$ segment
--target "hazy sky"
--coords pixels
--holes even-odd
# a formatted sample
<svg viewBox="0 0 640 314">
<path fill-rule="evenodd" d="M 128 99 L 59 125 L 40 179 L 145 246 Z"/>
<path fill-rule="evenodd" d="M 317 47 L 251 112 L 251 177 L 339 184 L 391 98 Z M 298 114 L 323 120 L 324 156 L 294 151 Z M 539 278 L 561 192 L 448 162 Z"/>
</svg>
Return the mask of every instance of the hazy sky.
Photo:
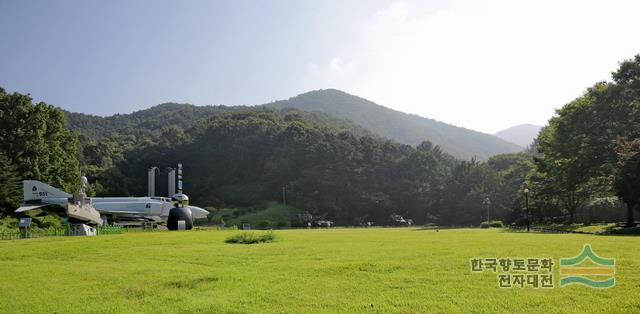
<svg viewBox="0 0 640 314">
<path fill-rule="evenodd" d="M 395 109 L 490 133 L 520 123 L 544 124 L 556 109 L 575 98 L 596 81 L 608 80 L 620 61 L 640 53 L 640 1 L 546 1 L 487 0 L 435 1 L 321 0 L 261 1 L 39 1 L 0 0 L 0 85 L 9 91 L 29 93 L 35 98 L 70 110 L 102 115 L 131 112 L 165 102 L 186 102 L 196 104 L 259 104 L 322 88 L 337 88 Z"/>
</svg>

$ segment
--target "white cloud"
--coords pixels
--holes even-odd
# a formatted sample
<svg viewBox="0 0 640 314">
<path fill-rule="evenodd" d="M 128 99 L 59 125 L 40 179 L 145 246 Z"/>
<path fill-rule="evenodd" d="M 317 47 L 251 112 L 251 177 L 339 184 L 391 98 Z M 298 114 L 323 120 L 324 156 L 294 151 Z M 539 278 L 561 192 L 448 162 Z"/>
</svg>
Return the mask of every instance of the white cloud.
<svg viewBox="0 0 640 314">
<path fill-rule="evenodd" d="M 578 96 L 589 86 L 597 81 L 608 79 L 619 62 L 640 52 L 640 41 L 636 39 L 640 24 L 637 14 L 640 10 L 640 1 L 509 1 L 505 0 L 471 1 L 462 0 L 447 7 L 425 12 L 410 1 L 397 1 L 370 17 L 363 28 L 358 48 L 348 56 L 339 56 L 308 68 L 306 84 L 316 87 L 336 87 L 400 110 L 491 133 L 519 123 L 545 124 L 556 109 Z"/>
</svg>

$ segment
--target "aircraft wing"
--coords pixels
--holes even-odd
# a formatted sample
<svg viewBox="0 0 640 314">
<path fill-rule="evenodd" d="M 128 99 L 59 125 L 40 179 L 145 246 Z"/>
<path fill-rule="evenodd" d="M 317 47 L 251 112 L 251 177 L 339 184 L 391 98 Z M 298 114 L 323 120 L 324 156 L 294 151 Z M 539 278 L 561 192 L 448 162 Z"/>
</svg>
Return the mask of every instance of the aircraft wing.
<svg viewBox="0 0 640 314">
<path fill-rule="evenodd" d="M 33 204 L 25 204 L 21 205 L 18 209 L 15 210 L 15 212 L 24 212 L 39 208 L 49 205 L 51 205 L 52 204 L 40 203 L 37 203 Z"/>
<path fill-rule="evenodd" d="M 108 214 L 120 214 L 133 215 L 144 216 L 145 214 L 138 211 L 126 211 L 114 210 L 112 211 L 108 210 L 101 209 L 97 210 L 101 213 Z"/>
</svg>

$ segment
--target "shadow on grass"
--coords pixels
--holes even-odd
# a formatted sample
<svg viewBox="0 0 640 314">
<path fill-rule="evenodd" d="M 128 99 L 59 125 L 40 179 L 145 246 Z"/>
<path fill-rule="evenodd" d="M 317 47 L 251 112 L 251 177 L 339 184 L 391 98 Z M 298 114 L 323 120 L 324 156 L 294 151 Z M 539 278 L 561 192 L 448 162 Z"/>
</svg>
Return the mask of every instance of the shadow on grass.
<svg viewBox="0 0 640 314">
<path fill-rule="evenodd" d="M 166 286 L 170 288 L 176 288 L 180 289 L 182 288 L 189 289 L 193 289 L 201 285 L 212 283 L 216 282 L 220 280 L 218 277 L 208 276 L 210 277 L 202 277 L 189 279 L 185 279 L 177 281 L 170 281 L 165 283 Z"/>
<path fill-rule="evenodd" d="M 416 227 L 411 230 L 414 231 L 435 231 L 444 230 L 463 229 L 471 229 L 476 228 L 474 229 L 479 229 L 481 228 L 466 226 L 423 226 L 421 227 Z"/>
<path fill-rule="evenodd" d="M 640 236 L 640 226 L 628 227 L 627 227 L 623 224 L 616 224 L 618 225 L 611 226 L 607 228 L 606 229 L 602 234 L 603 235 L 620 236 Z"/>
<path fill-rule="evenodd" d="M 625 227 L 625 223 L 617 223 L 619 224 L 595 225 L 591 225 L 573 224 L 569 225 L 562 224 L 540 225 L 531 226 L 531 231 L 527 232 L 526 227 L 518 227 L 490 228 L 491 229 L 497 229 L 505 233 L 553 234 L 576 234 L 593 235 L 616 236 L 640 236 L 640 226 L 632 227 Z M 437 232 L 441 230 L 468 229 L 489 230 L 485 228 L 466 226 L 423 226 L 413 228 L 412 231 L 433 231 Z"/>
<path fill-rule="evenodd" d="M 588 225 L 586 226 L 577 224 L 567 225 L 561 225 L 557 224 L 551 225 L 540 225 L 532 226 L 530 232 L 527 232 L 526 227 L 512 227 L 503 229 L 503 232 L 514 233 L 549 234 L 582 234 L 593 235 L 616 236 L 640 236 L 640 227 L 627 227 L 622 222 L 617 224 L 613 224 L 601 225 L 601 229 L 597 227 L 600 225 Z"/>
<path fill-rule="evenodd" d="M 546 234 L 578 234 L 595 235 L 592 233 L 580 232 L 576 232 L 564 230 L 541 229 L 539 228 L 531 228 L 530 231 L 527 231 L 525 226 L 525 228 L 503 228 L 500 232 L 504 233 L 523 234 L 541 234 L 539 235 Z"/>
</svg>

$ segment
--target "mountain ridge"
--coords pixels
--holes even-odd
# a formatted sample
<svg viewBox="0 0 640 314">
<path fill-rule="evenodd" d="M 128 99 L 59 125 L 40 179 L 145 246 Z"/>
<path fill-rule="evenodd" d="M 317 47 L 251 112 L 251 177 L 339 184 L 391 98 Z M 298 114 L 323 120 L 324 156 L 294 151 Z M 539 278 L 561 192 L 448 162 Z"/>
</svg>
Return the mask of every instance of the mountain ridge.
<svg viewBox="0 0 640 314">
<path fill-rule="evenodd" d="M 476 158 L 485 160 L 494 155 L 502 153 L 510 153 L 522 151 L 523 147 L 503 140 L 492 135 L 452 125 L 437 120 L 403 112 L 380 105 L 361 97 L 352 95 L 336 89 L 325 89 L 307 92 L 287 99 L 264 104 L 268 107 L 281 108 L 291 107 L 307 111 L 320 111 L 335 117 L 349 120 L 381 136 L 406 144 L 415 146 L 424 141 L 429 141 L 456 157 L 462 159 Z"/>
<path fill-rule="evenodd" d="M 473 158 L 485 160 L 492 156 L 503 153 L 512 153 L 522 151 L 522 147 L 489 134 L 484 133 L 413 114 L 406 113 L 377 104 L 364 98 L 334 89 L 326 89 L 307 92 L 290 98 L 260 105 L 248 106 L 233 106 L 215 105 L 201 106 L 178 103 L 164 103 L 148 108 L 125 114 L 115 114 L 107 117 L 65 111 L 69 121 L 70 128 L 80 130 L 92 134 L 94 138 L 109 136 L 115 131 L 125 134 L 145 133 L 157 137 L 164 133 L 169 125 L 176 126 L 184 132 L 199 121 L 204 121 L 217 115 L 246 108 L 264 107 L 268 109 L 275 109 L 285 114 L 292 110 L 308 119 L 325 122 L 339 129 L 346 130 L 361 135 L 378 136 L 409 145 L 416 146 L 425 141 L 430 142 L 458 159 L 468 160 Z"/>
<path fill-rule="evenodd" d="M 542 128 L 542 126 L 531 124 L 519 124 L 500 131 L 495 133 L 494 136 L 498 137 L 504 140 L 518 145 L 523 147 L 527 147 L 531 145 L 539 132 Z"/>
</svg>

